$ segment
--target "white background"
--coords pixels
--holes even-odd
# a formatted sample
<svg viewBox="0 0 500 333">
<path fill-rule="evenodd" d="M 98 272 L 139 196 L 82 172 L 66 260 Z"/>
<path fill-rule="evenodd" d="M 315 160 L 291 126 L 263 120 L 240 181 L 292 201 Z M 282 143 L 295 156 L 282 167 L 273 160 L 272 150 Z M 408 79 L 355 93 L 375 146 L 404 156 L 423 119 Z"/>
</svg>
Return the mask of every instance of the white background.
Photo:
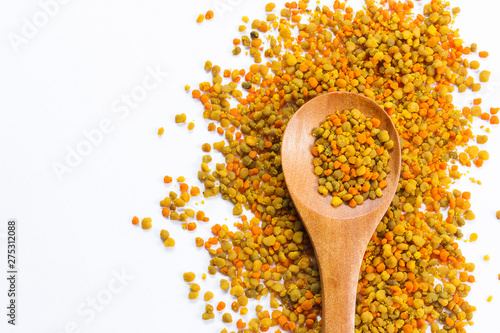
<svg viewBox="0 0 500 333">
<path fill-rule="evenodd" d="M 250 63 L 244 56 L 232 57 L 232 39 L 240 35 L 237 29 L 243 15 L 263 19 L 266 1 L 210 0 L 183 1 L 129 0 L 74 0 L 62 6 L 50 21 L 16 51 L 7 37 L 12 33 L 20 35 L 26 17 L 30 21 L 41 9 L 37 1 L 0 1 L 0 216 L 2 237 L 0 247 L 0 332 L 151 332 L 219 332 L 223 327 L 219 313 L 211 323 L 203 322 L 204 300 L 187 300 L 188 286 L 182 279 L 182 272 L 194 271 L 203 291 L 212 290 L 218 295 L 212 304 L 229 298 L 216 287 L 221 276 L 210 277 L 204 282 L 199 278 L 208 265 L 209 254 L 194 246 L 194 237 L 207 237 L 212 222 L 235 223 L 228 204 L 221 199 L 207 200 L 203 208 L 211 219 L 211 223 L 202 225 L 193 233 L 182 230 L 179 224 L 162 219 L 158 203 L 170 190 L 162 181 L 164 175 L 186 176 L 190 184 L 198 184 L 196 173 L 201 162 L 201 143 L 218 141 L 220 136 L 206 131 L 207 122 L 201 117 L 201 106 L 183 91 L 185 83 L 194 86 L 210 77 L 202 69 L 206 60 L 232 68 L 246 68 Z M 498 198 L 500 157 L 497 153 L 500 142 L 499 128 L 494 126 L 487 145 L 491 158 L 482 169 L 470 172 L 484 184 L 474 185 L 464 177 L 459 188 L 472 190 L 472 207 L 478 218 L 462 229 L 467 239 L 471 232 L 478 232 L 479 240 L 474 243 L 459 242 L 467 258 L 476 263 L 476 282 L 468 300 L 479 308 L 474 317 L 475 324 L 467 332 L 496 332 L 500 297 L 500 251 L 498 245 L 500 222 L 494 216 L 500 205 Z M 483 107 L 500 106 L 500 77 L 498 71 L 500 48 L 498 44 L 498 5 L 494 0 L 457 1 L 451 3 L 463 7 L 457 23 L 466 44 L 477 42 L 480 50 L 490 51 L 490 57 L 480 66 L 493 72 L 489 88 L 482 91 Z M 19 220 L 19 265 L 18 326 L 6 325 L 6 222 L 11 217 Z M 64 163 L 69 148 L 75 149 L 85 138 L 82 132 L 96 129 L 104 118 L 112 122 L 113 128 L 81 163 L 59 181 L 52 168 L 54 162 Z M 127 117 L 113 111 L 113 103 L 142 83 L 150 68 L 158 68 L 169 74 Z M 133 278 L 93 317 L 76 313 L 92 298 L 106 292 L 116 273 L 124 271 Z M 183 112 L 197 125 L 191 132 L 173 122 L 174 115 Z M 153 218 L 153 228 L 145 231 L 129 222 L 134 215 Z M 165 249 L 158 231 L 167 228 L 178 244 L 172 249 Z M 215 9 L 215 19 L 199 25 L 194 20 L 209 9 Z M 470 105 L 473 96 L 467 95 L 457 105 Z M 160 138 L 156 132 L 162 125 L 166 133 Z M 482 259 L 487 253 L 492 257 L 488 263 Z M 495 296 L 491 303 L 485 302 L 489 295 Z M 255 303 L 248 307 L 253 315 Z M 65 329 L 77 324 L 77 330 Z"/>
</svg>

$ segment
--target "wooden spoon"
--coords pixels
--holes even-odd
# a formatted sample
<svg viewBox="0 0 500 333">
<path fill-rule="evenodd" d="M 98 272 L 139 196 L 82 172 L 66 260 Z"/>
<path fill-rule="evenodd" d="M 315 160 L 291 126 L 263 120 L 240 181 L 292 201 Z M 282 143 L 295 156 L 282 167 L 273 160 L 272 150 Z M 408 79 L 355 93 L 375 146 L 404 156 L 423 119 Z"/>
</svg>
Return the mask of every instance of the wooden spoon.
<svg viewBox="0 0 500 333">
<path fill-rule="evenodd" d="M 288 122 L 281 147 L 282 163 L 286 184 L 294 204 L 308 233 L 314 248 L 320 271 L 322 290 L 322 333 L 353 333 L 355 328 L 355 310 L 357 286 L 361 263 L 368 243 L 378 225 L 389 206 L 396 192 L 401 168 L 401 152 L 398 134 L 389 116 L 377 103 L 361 95 L 344 92 L 335 92 L 318 96 L 302 106 Z M 386 179 L 388 186 L 384 189 L 382 197 L 373 200 L 367 199 L 362 204 L 352 208 L 345 204 L 333 208 L 330 196 L 322 196 L 318 191 L 318 176 L 314 173 L 312 149 L 315 141 L 311 131 L 325 121 L 328 116 L 347 109 L 357 109 L 368 117 L 377 117 L 381 122 L 380 129 L 386 129 L 395 145 L 390 151 L 389 165 L 390 169 Z"/>
</svg>

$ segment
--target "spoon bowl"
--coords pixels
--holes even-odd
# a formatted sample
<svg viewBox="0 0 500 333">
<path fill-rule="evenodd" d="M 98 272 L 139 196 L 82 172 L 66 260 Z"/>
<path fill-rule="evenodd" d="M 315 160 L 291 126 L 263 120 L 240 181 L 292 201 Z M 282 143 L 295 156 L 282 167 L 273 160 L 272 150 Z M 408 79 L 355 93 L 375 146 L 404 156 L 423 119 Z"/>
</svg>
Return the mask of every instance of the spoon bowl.
<svg viewBox="0 0 500 333">
<path fill-rule="evenodd" d="M 355 308 L 357 285 L 361 263 L 368 243 L 395 195 L 401 170 L 401 154 L 399 136 L 389 115 L 375 102 L 361 95 L 347 92 L 333 92 L 316 97 L 305 104 L 295 113 L 288 123 L 283 138 L 281 150 L 283 170 L 286 184 L 292 199 L 312 242 L 320 271 L 322 290 L 322 333 L 354 333 Z M 367 199 L 362 204 L 352 208 L 345 204 L 335 207 L 331 203 L 331 195 L 323 196 L 318 191 L 318 177 L 314 172 L 312 149 L 316 140 L 311 132 L 337 111 L 347 110 L 357 109 L 367 117 L 379 119 L 381 123 L 379 128 L 387 130 L 395 146 L 389 151 L 390 157 L 388 164 L 390 171 L 385 179 L 388 184 L 382 196 L 373 200 Z"/>
</svg>

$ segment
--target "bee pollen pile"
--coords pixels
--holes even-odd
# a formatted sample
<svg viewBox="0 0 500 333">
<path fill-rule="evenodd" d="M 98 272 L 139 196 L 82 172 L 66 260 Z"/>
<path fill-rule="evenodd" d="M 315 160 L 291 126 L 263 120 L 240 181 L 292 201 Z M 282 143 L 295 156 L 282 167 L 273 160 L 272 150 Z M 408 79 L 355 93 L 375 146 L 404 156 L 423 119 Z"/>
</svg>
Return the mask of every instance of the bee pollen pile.
<svg viewBox="0 0 500 333">
<path fill-rule="evenodd" d="M 213 163 L 211 155 L 204 155 L 198 177 L 205 189 L 190 192 L 186 183 L 178 193 L 173 191 L 161 202 L 162 215 L 195 234 L 198 223 L 210 223 L 213 236 L 206 239 L 197 236 L 192 244 L 206 249 L 211 256 L 208 269 L 210 275 L 222 276 L 220 287 L 236 298 L 229 308 L 215 296 L 212 301 L 217 307 L 207 304 L 203 319 L 220 318 L 220 324 L 239 332 L 287 331 L 301 333 L 320 332 L 322 297 L 318 267 L 310 241 L 290 198 L 282 172 L 280 150 L 283 133 L 290 118 L 305 102 L 325 92 L 346 91 L 362 94 L 378 103 L 390 116 L 398 132 L 401 143 L 402 168 L 396 195 L 368 244 L 360 272 L 357 293 L 355 332 L 439 332 L 464 333 L 472 321 L 475 308 L 465 300 L 474 282 L 474 264 L 466 261 L 456 241 L 464 237 L 460 229 L 467 221 L 475 218 L 470 203 L 471 194 L 452 187 L 468 168 L 481 167 L 490 155 L 474 146 L 473 120 L 489 126 L 498 124 L 497 108 L 486 109 L 478 98 L 468 105 L 455 105 L 453 94 L 478 92 L 489 79 L 490 72 L 478 73 L 479 61 L 470 59 L 478 55 L 481 61 L 489 55 L 475 44 L 466 45 L 452 23 L 460 11 L 442 0 L 419 1 L 419 9 L 410 1 L 366 0 L 363 9 L 355 10 L 346 3 L 336 0 L 322 6 L 308 1 L 288 2 L 282 9 L 271 3 L 266 6 L 262 19 L 250 20 L 247 16 L 235 32 L 233 55 L 250 57 L 254 63 L 247 68 L 222 68 L 207 61 L 204 68 L 212 77 L 192 91 L 192 97 L 200 101 L 209 132 L 220 137 L 216 143 L 203 145 L 203 152 L 223 155 L 224 163 Z M 233 204 L 233 214 L 239 218 L 234 226 L 212 222 L 202 211 L 194 212 L 189 201 L 201 193 L 205 198 L 219 196 Z M 383 153 L 369 153 L 370 163 L 378 156 L 381 162 L 376 179 L 379 190 L 383 187 L 384 158 L 391 143 L 378 137 Z M 246 307 L 248 299 L 269 300 L 270 312 L 260 305 L 253 311 Z M 365 192 L 362 198 L 380 195 L 377 186 L 358 183 Z M 191 283 L 189 298 L 197 298 L 201 287 Z M 344 200 L 357 205 L 362 200 L 351 192 Z M 368 172 L 359 166 L 353 170 L 358 178 Z M 185 123 L 186 114 L 175 116 L 176 123 Z M 173 186 L 171 176 L 164 179 L 167 187 Z M 483 135 L 478 140 L 484 143 L 488 139 Z M 473 78 L 480 75 L 480 83 Z"/>
<path fill-rule="evenodd" d="M 390 139 L 388 131 L 379 129 L 380 120 L 376 118 L 367 118 L 358 109 L 340 111 L 328 117 L 326 121 L 312 131 L 313 136 L 319 138 L 315 141 L 315 145 L 312 149 L 314 172 L 319 178 L 319 193 L 323 195 L 332 194 L 332 206 L 338 206 L 344 202 L 348 203 L 351 208 L 361 204 L 368 198 L 373 199 L 382 196 L 382 189 L 388 185 L 385 179 L 389 171 L 388 162 L 390 157 L 388 151 L 394 147 L 394 142 Z"/>
</svg>

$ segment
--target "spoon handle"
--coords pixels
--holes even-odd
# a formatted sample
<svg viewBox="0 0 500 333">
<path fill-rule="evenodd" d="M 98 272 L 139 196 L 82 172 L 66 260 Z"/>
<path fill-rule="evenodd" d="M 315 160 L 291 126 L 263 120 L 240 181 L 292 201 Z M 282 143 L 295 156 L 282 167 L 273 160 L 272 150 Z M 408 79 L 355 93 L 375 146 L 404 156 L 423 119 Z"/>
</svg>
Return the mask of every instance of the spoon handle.
<svg viewBox="0 0 500 333">
<path fill-rule="evenodd" d="M 346 242 L 340 246 L 331 244 L 326 246 L 320 245 L 315 248 L 320 270 L 322 289 L 322 333 L 353 333 L 355 326 L 355 311 L 357 287 L 360 268 L 363 255 L 366 245 L 362 247 L 353 245 Z"/>
<path fill-rule="evenodd" d="M 369 216 L 340 221 L 333 221 L 309 211 L 306 218 L 310 221 L 305 224 L 313 244 L 320 271 L 322 290 L 322 333 L 353 333 L 355 325 L 355 312 L 357 288 L 361 264 L 368 242 L 374 231 L 373 220 L 370 224 L 370 219 L 379 217 Z M 312 221 L 321 221 L 315 223 Z"/>
</svg>

